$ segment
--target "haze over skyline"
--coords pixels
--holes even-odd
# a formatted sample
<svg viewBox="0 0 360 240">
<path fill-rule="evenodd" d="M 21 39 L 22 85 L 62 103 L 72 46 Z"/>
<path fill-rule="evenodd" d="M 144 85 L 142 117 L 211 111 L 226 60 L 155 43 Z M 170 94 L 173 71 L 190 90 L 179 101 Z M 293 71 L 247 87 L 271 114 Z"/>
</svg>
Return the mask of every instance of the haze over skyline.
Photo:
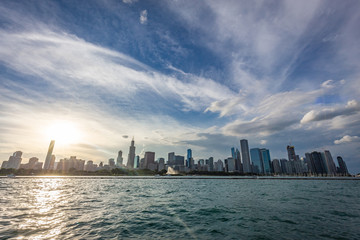
<svg viewBox="0 0 360 240">
<path fill-rule="evenodd" d="M 156 157 L 166 157 L 169 151 L 184 155 L 189 147 L 193 150 L 195 158 L 223 158 L 230 155 L 230 146 L 239 147 L 239 139 L 248 138 L 250 147 L 265 147 L 271 149 L 271 158 L 286 158 L 286 146 L 291 142 L 299 155 L 315 150 L 330 150 L 334 158 L 339 155 L 343 157 L 351 173 L 360 173 L 360 79 L 360 27 L 360 3 L 356 1 L 310 1 L 306 2 L 282 1 L 146 1 L 125 0 L 115 1 L 0 1 L 0 162 L 5 161 L 15 151 L 22 150 L 25 158 L 36 156 L 44 160 L 50 140 L 56 140 L 54 153 L 58 159 L 72 155 L 97 162 L 115 157 L 120 149 L 127 155 L 131 138 L 135 136 L 137 156 L 149 151 L 156 151 Z"/>
</svg>

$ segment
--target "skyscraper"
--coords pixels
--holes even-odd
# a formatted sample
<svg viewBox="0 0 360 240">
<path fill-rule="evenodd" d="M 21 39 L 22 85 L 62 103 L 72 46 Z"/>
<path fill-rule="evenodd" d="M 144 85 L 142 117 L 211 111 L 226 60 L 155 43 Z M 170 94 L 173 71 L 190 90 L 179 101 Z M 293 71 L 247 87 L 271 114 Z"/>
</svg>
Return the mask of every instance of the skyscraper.
<svg viewBox="0 0 360 240">
<path fill-rule="evenodd" d="M 175 164 L 175 153 L 174 152 L 170 152 L 169 154 L 168 152 L 168 160 L 167 164 L 170 166 Z"/>
<path fill-rule="evenodd" d="M 237 148 L 235 149 L 233 146 L 231 149 L 231 155 L 235 162 L 235 171 L 240 172 L 240 168 L 241 164 L 240 154 Z"/>
<path fill-rule="evenodd" d="M 2 168 L 6 168 L 19 169 L 21 164 L 22 158 L 21 159 L 22 153 L 21 151 L 17 151 L 15 152 L 14 152 L 12 156 L 10 156 L 8 161 L 7 162 L 7 166 L 3 166 Z"/>
<path fill-rule="evenodd" d="M 274 159 L 272 160 L 273 172 L 276 174 L 280 174 L 282 173 L 282 169 L 281 169 L 279 160 L 278 159 Z"/>
<path fill-rule="evenodd" d="M 241 152 L 241 156 L 243 163 L 243 169 L 244 173 L 249 173 L 251 172 L 250 157 L 249 152 L 248 141 L 246 139 L 242 139 L 241 141 L 240 139 Z"/>
<path fill-rule="evenodd" d="M 291 161 L 295 161 L 296 159 L 295 149 L 294 146 L 289 146 L 288 144 L 287 148 L 288 156 L 288 160 Z"/>
<path fill-rule="evenodd" d="M 338 172 L 343 175 L 349 175 L 349 173 L 345 162 L 340 155 L 339 157 L 338 155 L 337 159 L 339 166 L 339 170 Z"/>
<path fill-rule="evenodd" d="M 264 174 L 264 167 L 263 160 L 261 155 L 260 150 L 259 148 L 254 148 L 250 149 L 251 160 L 253 164 L 253 173 L 262 174 Z"/>
<path fill-rule="evenodd" d="M 184 166 L 185 159 L 184 156 L 179 155 L 175 155 L 174 158 L 174 165 L 180 166 Z"/>
<path fill-rule="evenodd" d="M 187 149 L 187 156 L 186 163 L 186 167 L 191 168 L 191 164 L 192 154 L 192 150 L 191 149 Z"/>
<path fill-rule="evenodd" d="M 127 165 L 128 168 L 134 168 L 135 151 L 134 141 L 134 137 L 131 142 L 131 146 L 129 147 L 129 151 Z"/>
<path fill-rule="evenodd" d="M 108 165 L 111 167 L 115 167 L 115 162 L 114 158 L 110 158 L 109 160 L 108 158 Z"/>
<path fill-rule="evenodd" d="M 320 152 L 314 151 L 311 154 L 311 159 L 312 159 L 314 163 L 315 173 L 318 174 L 325 174 L 326 172 L 324 165 L 324 160 L 323 162 L 322 154 Z"/>
<path fill-rule="evenodd" d="M 213 157 L 210 157 L 209 160 L 209 171 L 214 171 L 214 161 Z"/>
<path fill-rule="evenodd" d="M 327 173 L 331 175 L 335 175 L 336 173 L 336 167 L 331 154 L 329 150 L 325 150 L 324 153 L 325 159 L 325 163 L 326 161 L 328 171 Z"/>
<path fill-rule="evenodd" d="M 116 165 L 118 166 L 122 166 L 123 165 L 123 161 L 122 152 L 121 149 L 118 153 L 118 155 Z"/>
<path fill-rule="evenodd" d="M 48 150 L 45 161 L 44 165 L 44 169 L 47 170 L 51 169 L 50 168 L 52 156 L 52 153 L 54 148 L 55 140 L 51 140 Z"/>
<path fill-rule="evenodd" d="M 261 155 L 263 161 L 264 167 L 264 174 L 271 174 L 272 172 L 271 165 L 271 161 L 269 149 L 267 149 L 263 148 L 265 149 L 260 149 Z"/>
<path fill-rule="evenodd" d="M 140 168 L 140 157 L 138 154 L 135 158 L 134 164 L 134 168 Z"/>
<path fill-rule="evenodd" d="M 305 160 L 307 167 L 309 173 L 313 173 L 317 172 L 315 170 L 314 160 L 312 158 L 310 153 L 305 153 L 306 160 Z"/>
<path fill-rule="evenodd" d="M 151 167 L 150 165 L 155 163 L 155 152 L 145 152 L 144 160 L 145 168 L 150 169 Z"/>
</svg>

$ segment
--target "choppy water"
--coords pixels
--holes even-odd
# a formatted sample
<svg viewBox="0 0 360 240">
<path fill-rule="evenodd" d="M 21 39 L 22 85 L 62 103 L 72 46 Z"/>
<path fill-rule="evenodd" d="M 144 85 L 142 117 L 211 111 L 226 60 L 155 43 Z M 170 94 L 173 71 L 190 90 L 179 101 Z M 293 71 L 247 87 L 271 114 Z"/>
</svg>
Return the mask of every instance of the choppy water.
<svg viewBox="0 0 360 240">
<path fill-rule="evenodd" d="M 158 179 L 154 178 L 140 179 L 105 178 L 39 178 L 0 178 L 0 239 L 123 239 L 130 238 L 153 239 L 300 239 L 360 239 L 360 181 L 289 180 L 231 179 Z"/>
</svg>

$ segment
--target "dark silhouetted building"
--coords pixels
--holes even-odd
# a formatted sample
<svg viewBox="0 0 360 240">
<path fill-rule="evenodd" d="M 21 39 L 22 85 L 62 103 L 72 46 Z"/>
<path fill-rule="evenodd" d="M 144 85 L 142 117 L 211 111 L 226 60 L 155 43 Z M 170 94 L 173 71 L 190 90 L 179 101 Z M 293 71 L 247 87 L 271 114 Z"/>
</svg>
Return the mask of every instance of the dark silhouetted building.
<svg viewBox="0 0 360 240">
<path fill-rule="evenodd" d="M 342 175 L 349 175 L 349 173 L 345 162 L 340 155 L 339 157 L 338 155 L 337 159 L 339 167 L 338 169 L 338 173 Z"/>
<path fill-rule="evenodd" d="M 251 168 L 250 158 L 249 151 L 248 141 L 246 139 L 242 139 L 241 141 L 240 139 L 241 153 L 241 158 L 243 162 L 243 172 L 246 173 L 250 173 L 252 171 Z"/>
<path fill-rule="evenodd" d="M 128 168 L 134 168 L 135 152 L 134 137 L 131 142 L 131 146 L 129 148 L 128 158 L 127 165 Z"/>
<path fill-rule="evenodd" d="M 273 159 L 272 161 L 272 165 L 274 174 L 281 174 L 282 172 L 282 171 L 279 160 L 277 159 Z"/>
</svg>

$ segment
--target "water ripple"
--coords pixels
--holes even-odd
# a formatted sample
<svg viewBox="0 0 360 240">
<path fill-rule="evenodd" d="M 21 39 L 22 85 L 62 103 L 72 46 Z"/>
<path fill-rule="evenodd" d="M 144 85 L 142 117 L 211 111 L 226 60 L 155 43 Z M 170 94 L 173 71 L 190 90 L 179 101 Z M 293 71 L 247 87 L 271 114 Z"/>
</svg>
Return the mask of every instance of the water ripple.
<svg viewBox="0 0 360 240">
<path fill-rule="evenodd" d="M 0 239 L 125 239 L 130 238 L 153 239 L 307 239 L 360 239 L 360 202 L 359 181 L 325 181 L 257 180 L 177 179 L 160 179 L 82 178 L 33 178 L 10 179 L 0 178 L 0 207 L 1 211 L 0 222 Z"/>
</svg>

